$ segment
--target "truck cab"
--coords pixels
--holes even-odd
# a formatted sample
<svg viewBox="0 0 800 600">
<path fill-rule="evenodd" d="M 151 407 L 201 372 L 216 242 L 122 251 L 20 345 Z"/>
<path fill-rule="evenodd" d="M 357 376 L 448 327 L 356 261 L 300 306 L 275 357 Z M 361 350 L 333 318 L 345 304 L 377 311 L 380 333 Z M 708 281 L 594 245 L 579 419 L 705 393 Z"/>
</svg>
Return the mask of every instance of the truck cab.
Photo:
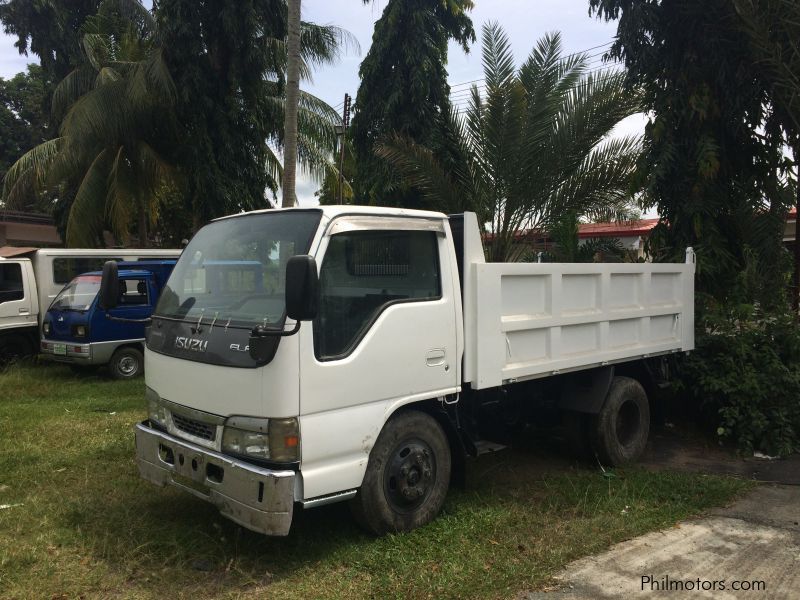
<svg viewBox="0 0 800 600">
<path fill-rule="evenodd" d="M 37 286 L 31 260 L 26 258 L 20 259 L 8 259 L 0 258 L 0 366 L 13 358 L 33 354 L 37 343 L 39 306 Z"/>
<path fill-rule="evenodd" d="M 42 326 L 41 351 L 55 360 L 79 367 L 107 365 L 112 376 L 119 379 L 131 378 L 142 374 L 144 369 L 143 356 L 146 321 L 150 316 L 176 260 L 119 262 L 118 279 L 119 296 L 117 307 L 106 312 L 98 303 L 102 272 L 91 272 L 80 275 L 71 280 L 55 298 L 44 317 Z"/>
</svg>

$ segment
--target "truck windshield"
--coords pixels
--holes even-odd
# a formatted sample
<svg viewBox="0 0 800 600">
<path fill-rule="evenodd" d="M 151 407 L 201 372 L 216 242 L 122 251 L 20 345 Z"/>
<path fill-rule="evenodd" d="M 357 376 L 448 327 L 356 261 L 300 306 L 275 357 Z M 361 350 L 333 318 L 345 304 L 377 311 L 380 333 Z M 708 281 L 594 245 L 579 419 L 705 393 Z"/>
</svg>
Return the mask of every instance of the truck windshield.
<svg viewBox="0 0 800 600">
<path fill-rule="evenodd" d="M 83 275 L 75 278 L 66 285 L 56 297 L 52 303 L 49 309 L 64 310 L 87 311 L 96 297 L 100 287 L 101 279 L 101 275 Z"/>
<path fill-rule="evenodd" d="M 211 223 L 200 230 L 183 252 L 165 287 L 153 315 L 175 318 L 216 320 L 218 324 L 275 326 L 283 321 L 285 309 L 285 264 L 291 256 L 307 253 L 321 218 L 321 212 L 317 210 L 272 212 L 230 218 Z"/>
</svg>

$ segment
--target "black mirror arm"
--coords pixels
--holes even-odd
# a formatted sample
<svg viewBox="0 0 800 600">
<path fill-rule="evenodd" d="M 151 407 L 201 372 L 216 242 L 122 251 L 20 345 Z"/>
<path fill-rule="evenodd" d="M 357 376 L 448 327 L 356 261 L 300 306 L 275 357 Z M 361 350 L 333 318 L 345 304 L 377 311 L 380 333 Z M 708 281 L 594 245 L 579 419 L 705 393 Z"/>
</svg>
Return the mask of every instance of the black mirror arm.
<svg viewBox="0 0 800 600">
<path fill-rule="evenodd" d="M 141 319 L 136 319 L 120 317 L 116 317 L 111 315 L 106 312 L 104 317 L 108 320 L 119 322 L 132 323 L 143 323 L 147 324 L 152 322 L 152 318 L 149 317 Z"/>
<path fill-rule="evenodd" d="M 251 331 L 251 336 L 259 338 L 274 337 L 286 337 L 294 335 L 299 331 L 301 322 L 299 320 L 295 322 L 294 327 L 290 330 L 276 330 L 268 329 L 260 325 L 256 325 Z"/>
</svg>

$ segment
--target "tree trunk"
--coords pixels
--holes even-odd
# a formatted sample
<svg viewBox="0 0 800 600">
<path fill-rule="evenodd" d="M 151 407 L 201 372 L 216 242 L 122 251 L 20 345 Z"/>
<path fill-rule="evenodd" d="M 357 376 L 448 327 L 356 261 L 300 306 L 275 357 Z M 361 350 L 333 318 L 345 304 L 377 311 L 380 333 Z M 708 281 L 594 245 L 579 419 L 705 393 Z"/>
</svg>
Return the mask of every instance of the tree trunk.
<svg viewBox="0 0 800 600">
<path fill-rule="evenodd" d="M 284 143 L 284 169 L 282 187 L 282 207 L 293 207 L 296 203 L 296 195 L 295 191 L 297 152 L 297 119 L 299 96 L 300 40 L 301 0 L 288 0 L 287 70 Z"/>
</svg>

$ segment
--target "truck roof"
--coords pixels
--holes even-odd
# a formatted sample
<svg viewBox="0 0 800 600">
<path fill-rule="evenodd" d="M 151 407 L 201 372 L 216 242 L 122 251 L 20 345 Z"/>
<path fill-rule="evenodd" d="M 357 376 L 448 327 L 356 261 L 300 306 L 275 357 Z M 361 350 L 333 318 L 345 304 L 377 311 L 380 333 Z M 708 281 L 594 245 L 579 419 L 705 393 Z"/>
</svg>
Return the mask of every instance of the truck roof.
<svg viewBox="0 0 800 600">
<path fill-rule="evenodd" d="M 300 211 L 316 210 L 321 211 L 323 215 L 331 219 L 344 214 L 376 215 L 377 216 L 398 216 L 440 219 L 447 219 L 446 215 L 439 212 L 400 208 L 356 205 L 322 205 L 315 207 L 303 207 L 263 209 L 230 215 L 213 220 L 215 221 L 255 214 L 259 214 L 271 212 Z"/>
</svg>

